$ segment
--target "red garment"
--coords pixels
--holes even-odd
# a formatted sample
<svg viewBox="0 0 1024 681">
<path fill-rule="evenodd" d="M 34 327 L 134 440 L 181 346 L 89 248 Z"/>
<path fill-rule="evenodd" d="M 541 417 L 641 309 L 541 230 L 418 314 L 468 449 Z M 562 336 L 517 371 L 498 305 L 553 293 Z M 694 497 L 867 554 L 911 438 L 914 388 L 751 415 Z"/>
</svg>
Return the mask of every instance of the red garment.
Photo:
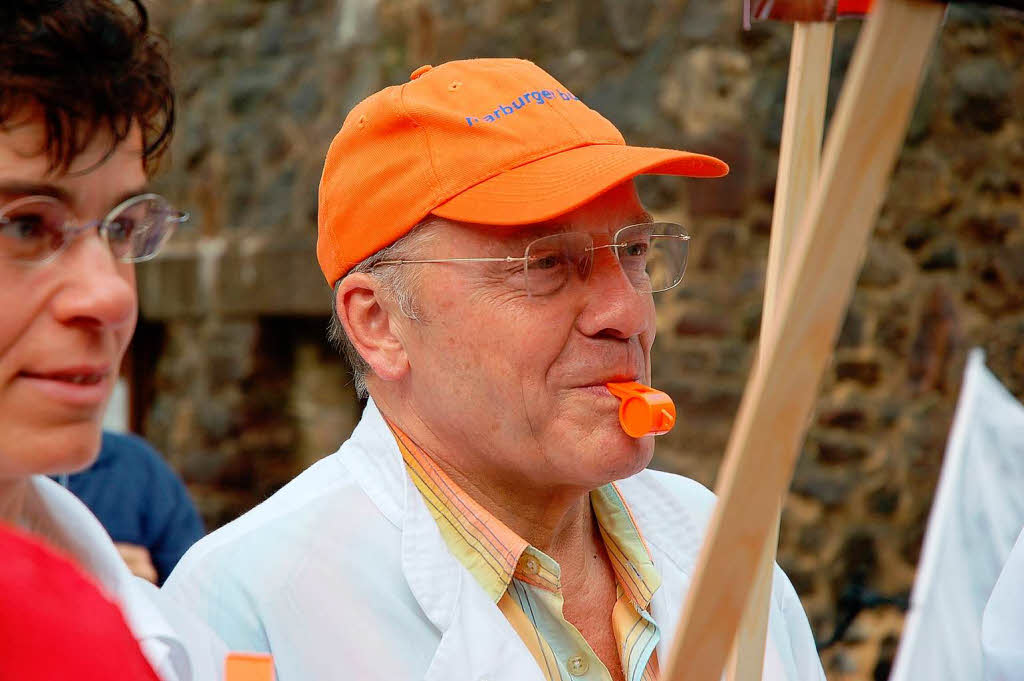
<svg viewBox="0 0 1024 681">
<path fill-rule="evenodd" d="M 160 681 L 144 656 L 120 610 L 77 566 L 38 540 L 7 525 L 0 524 L 0 681 Z"/>
</svg>

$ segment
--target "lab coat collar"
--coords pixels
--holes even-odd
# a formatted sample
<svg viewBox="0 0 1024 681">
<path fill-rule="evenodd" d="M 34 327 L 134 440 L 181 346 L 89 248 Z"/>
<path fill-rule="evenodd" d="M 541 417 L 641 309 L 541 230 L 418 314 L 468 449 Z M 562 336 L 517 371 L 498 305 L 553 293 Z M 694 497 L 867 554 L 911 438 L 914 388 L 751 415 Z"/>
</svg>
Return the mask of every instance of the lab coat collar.
<svg viewBox="0 0 1024 681">
<path fill-rule="evenodd" d="M 404 575 L 413 594 L 426 616 L 441 633 L 441 639 L 424 680 L 472 679 L 543 681 L 534 659 L 499 609 L 447 548 L 434 519 L 407 472 L 394 437 L 372 399 L 367 403 L 360 421 L 343 451 L 341 461 L 378 508 L 402 533 L 401 562 Z"/>
<path fill-rule="evenodd" d="M 366 405 L 361 420 L 343 449 L 341 461 L 386 518 L 402 530 L 401 562 L 404 574 L 418 603 L 432 623 L 443 633 L 449 628 L 457 608 L 457 601 L 463 591 L 464 571 L 456 558 L 448 552 L 440 533 L 421 496 L 407 473 L 394 436 L 371 398 Z"/>
</svg>

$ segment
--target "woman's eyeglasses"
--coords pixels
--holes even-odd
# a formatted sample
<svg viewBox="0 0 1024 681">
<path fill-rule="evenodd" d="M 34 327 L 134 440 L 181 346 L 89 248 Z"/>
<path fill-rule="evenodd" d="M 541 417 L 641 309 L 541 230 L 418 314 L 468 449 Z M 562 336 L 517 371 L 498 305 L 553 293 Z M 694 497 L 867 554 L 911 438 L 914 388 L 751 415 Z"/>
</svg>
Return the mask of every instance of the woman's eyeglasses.
<svg viewBox="0 0 1024 681">
<path fill-rule="evenodd" d="M 55 197 L 43 196 L 22 197 L 0 207 L 0 258 L 27 263 L 46 263 L 52 261 L 79 235 L 96 227 L 116 258 L 123 262 L 140 262 L 154 258 L 177 226 L 188 219 L 188 214 L 174 209 L 161 195 L 148 193 L 131 197 L 115 207 L 101 220 L 78 225 L 73 224 L 71 210 L 65 203 Z"/>
</svg>

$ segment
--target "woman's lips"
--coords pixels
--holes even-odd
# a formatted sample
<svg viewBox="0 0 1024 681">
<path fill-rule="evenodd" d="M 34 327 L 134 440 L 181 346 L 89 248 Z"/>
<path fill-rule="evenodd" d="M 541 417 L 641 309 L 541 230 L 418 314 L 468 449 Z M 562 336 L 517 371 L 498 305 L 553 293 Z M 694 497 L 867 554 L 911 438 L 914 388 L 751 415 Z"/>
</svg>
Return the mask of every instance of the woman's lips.
<svg viewBox="0 0 1024 681">
<path fill-rule="evenodd" d="M 19 375 L 19 379 L 30 388 L 39 392 L 46 398 L 69 406 L 91 408 L 102 406 L 109 396 L 112 385 L 111 371 L 104 369 L 98 369 L 71 369 L 48 372 L 24 372 Z"/>
</svg>

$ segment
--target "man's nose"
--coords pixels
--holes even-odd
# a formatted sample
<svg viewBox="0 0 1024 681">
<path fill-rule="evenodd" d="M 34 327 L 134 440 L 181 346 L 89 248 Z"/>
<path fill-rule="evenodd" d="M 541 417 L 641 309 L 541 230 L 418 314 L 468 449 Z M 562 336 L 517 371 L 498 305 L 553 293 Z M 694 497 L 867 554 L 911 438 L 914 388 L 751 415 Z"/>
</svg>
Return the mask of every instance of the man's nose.
<svg viewBox="0 0 1024 681">
<path fill-rule="evenodd" d="M 61 289 L 54 302 L 55 314 L 62 323 L 79 323 L 116 329 L 135 322 L 137 301 L 134 279 L 130 272 L 130 266 L 118 263 L 103 238 L 94 230 L 78 237 L 50 266 L 60 269 L 63 280 Z"/>
<path fill-rule="evenodd" d="M 589 279 L 583 284 L 586 298 L 586 307 L 580 317 L 581 330 L 589 336 L 606 335 L 622 339 L 630 338 L 650 329 L 653 324 L 653 306 L 650 293 L 639 292 L 622 268 L 614 249 L 596 249 Z"/>
</svg>

